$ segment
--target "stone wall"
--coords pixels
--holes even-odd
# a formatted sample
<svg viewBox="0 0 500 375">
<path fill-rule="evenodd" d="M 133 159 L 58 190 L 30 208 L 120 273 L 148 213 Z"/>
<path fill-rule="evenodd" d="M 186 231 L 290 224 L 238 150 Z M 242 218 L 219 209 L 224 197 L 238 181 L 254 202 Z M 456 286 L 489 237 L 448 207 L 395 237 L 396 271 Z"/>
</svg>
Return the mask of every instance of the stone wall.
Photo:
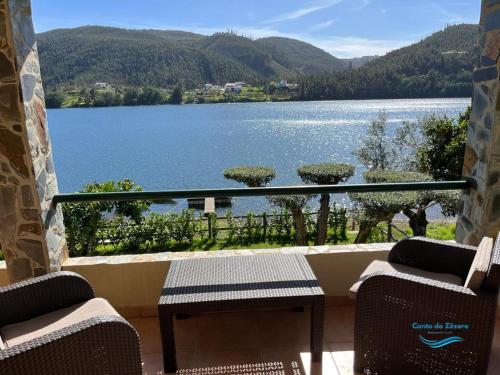
<svg viewBox="0 0 500 375">
<path fill-rule="evenodd" d="M 474 83 L 473 106 L 464 163 L 464 176 L 472 178 L 477 186 L 468 193 L 463 195 L 461 203 L 456 236 L 458 242 L 477 245 L 484 235 L 495 237 L 500 230 L 500 90 L 499 82 L 500 30 L 500 0 L 482 0 L 480 36 L 481 61 L 473 75 Z"/>
<path fill-rule="evenodd" d="M 67 254 L 61 210 L 52 207 L 51 199 L 57 192 L 57 182 L 54 170 L 50 141 L 48 132 L 43 90 L 29 0 L 0 0 L 0 244 L 6 260 L 11 281 L 16 281 L 58 270 Z"/>
</svg>

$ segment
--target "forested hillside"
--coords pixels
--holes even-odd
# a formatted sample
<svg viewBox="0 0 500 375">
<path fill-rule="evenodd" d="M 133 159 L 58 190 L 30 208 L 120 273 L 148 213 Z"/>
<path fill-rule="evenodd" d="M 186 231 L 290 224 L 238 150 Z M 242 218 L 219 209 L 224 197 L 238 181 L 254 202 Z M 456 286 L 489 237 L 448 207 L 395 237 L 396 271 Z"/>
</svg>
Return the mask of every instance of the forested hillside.
<svg viewBox="0 0 500 375">
<path fill-rule="evenodd" d="M 479 59 L 479 53 L 476 46 L 478 35 L 478 26 L 462 24 L 448 27 L 413 45 L 396 50 L 372 61 L 357 69 L 329 74 L 311 75 L 300 78 L 299 87 L 299 98 L 308 100 L 337 99 L 388 98 L 449 97 L 466 97 L 471 95 L 472 89 L 472 69 Z"/>
<path fill-rule="evenodd" d="M 82 86 L 102 81 L 116 85 L 129 86 L 152 86 L 166 88 L 180 84 L 187 88 L 198 87 L 207 82 L 222 84 L 231 81 L 243 81 L 256 84 L 272 79 L 293 78 L 302 73 L 316 73 L 345 68 L 345 64 L 327 53 L 306 43 L 279 37 L 282 48 L 277 48 L 273 40 L 255 41 L 231 32 L 215 34 L 208 36 L 180 31 L 142 30 L 127 30 L 115 28 L 95 26 L 86 26 L 73 29 L 57 29 L 37 35 L 42 72 L 45 84 L 52 88 L 60 86 Z"/>
<path fill-rule="evenodd" d="M 103 82 L 122 87 L 144 87 L 149 86 L 168 89 L 181 85 L 186 89 L 196 88 L 208 82 L 219 84 L 232 81 L 242 81 L 259 86 L 264 86 L 271 80 L 287 79 L 298 82 L 298 90 L 294 98 L 305 100 L 408 97 L 470 96 L 471 91 L 471 74 L 478 57 L 476 45 L 478 26 L 463 24 L 448 27 L 410 46 L 393 51 L 382 57 L 368 57 L 357 59 L 339 59 L 316 47 L 298 40 L 276 37 L 253 40 L 232 32 L 218 33 L 208 36 L 180 31 L 144 30 L 127 30 L 107 27 L 91 26 L 50 31 L 37 36 L 43 79 L 49 90 L 64 87 L 85 87 L 97 82 Z"/>
<path fill-rule="evenodd" d="M 244 80 L 251 81 L 259 78 L 256 74 L 241 64 L 209 51 L 203 51 L 195 47 L 196 41 L 204 37 L 189 33 L 146 30 L 126 30 L 104 27 L 83 27 L 75 29 L 55 30 L 38 35 L 37 38 L 43 79 L 46 85 L 52 88 L 65 85 L 83 86 L 102 81 L 116 85 L 168 87 L 181 83 L 187 87 L 192 87 L 207 82 L 221 82 L 235 80 Z"/>
<path fill-rule="evenodd" d="M 257 43 L 265 49 L 272 56 L 273 60 L 285 67 L 299 72 L 303 74 L 312 74 L 322 72 L 341 70 L 345 69 L 349 67 L 348 63 L 331 55 L 323 50 L 312 45 L 298 40 L 280 37 L 268 37 L 268 38 L 257 39 Z"/>
</svg>

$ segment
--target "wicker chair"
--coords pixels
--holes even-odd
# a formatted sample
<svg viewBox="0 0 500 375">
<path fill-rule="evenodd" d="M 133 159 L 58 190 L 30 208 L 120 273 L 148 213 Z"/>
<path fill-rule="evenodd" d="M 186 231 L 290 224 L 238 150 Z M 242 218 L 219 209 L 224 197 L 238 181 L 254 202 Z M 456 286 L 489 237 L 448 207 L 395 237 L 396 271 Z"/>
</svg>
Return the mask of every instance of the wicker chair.
<svg viewBox="0 0 500 375">
<path fill-rule="evenodd" d="M 139 338 L 134 328 L 121 317 L 105 300 L 95 297 L 93 289 L 85 279 L 71 272 L 57 272 L 0 288 L 0 374 L 121 374 L 142 374 L 142 368 Z"/>
<path fill-rule="evenodd" d="M 479 289 L 475 291 L 463 286 L 478 248 L 421 238 L 406 239 L 396 244 L 390 252 L 388 260 L 396 269 L 389 272 L 377 272 L 364 278 L 357 289 L 356 302 L 354 349 L 354 367 L 357 372 L 372 375 L 411 375 L 415 374 L 464 375 L 475 375 L 486 374 L 493 339 L 500 278 L 500 235 L 493 247 L 490 260 L 486 260 L 486 275 Z M 442 346 L 443 335 L 430 336 L 431 332 L 418 330 L 414 323 L 441 323 L 468 324 L 470 328 L 451 332 L 464 341 Z M 460 278 L 462 285 L 424 276 L 431 273 L 446 274 Z M 397 271 L 398 266 L 416 268 L 422 271 L 424 275 L 419 276 Z M 427 340 L 434 348 L 419 340 Z"/>
</svg>

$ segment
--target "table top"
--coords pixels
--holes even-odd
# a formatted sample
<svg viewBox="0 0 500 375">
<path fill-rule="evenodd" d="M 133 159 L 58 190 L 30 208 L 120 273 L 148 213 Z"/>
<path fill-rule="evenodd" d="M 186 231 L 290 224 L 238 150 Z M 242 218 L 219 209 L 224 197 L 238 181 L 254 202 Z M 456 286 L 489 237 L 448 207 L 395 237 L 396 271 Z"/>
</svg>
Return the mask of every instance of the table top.
<svg viewBox="0 0 500 375">
<path fill-rule="evenodd" d="M 324 294 L 317 279 L 304 256 L 296 254 L 268 254 L 264 255 L 232 256 L 225 257 L 178 260 L 172 262 L 160 298 L 159 305 L 168 305 L 257 299 L 316 296 Z"/>
</svg>

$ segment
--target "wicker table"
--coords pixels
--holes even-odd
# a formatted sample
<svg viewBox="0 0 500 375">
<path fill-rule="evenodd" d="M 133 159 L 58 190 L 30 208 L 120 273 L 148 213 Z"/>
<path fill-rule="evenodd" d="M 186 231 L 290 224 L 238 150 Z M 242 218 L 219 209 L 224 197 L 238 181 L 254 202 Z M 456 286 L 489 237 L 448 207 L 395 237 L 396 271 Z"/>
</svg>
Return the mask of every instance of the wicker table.
<svg viewBox="0 0 500 375">
<path fill-rule="evenodd" d="M 164 368 L 166 372 L 173 372 L 177 370 L 173 320 L 174 314 L 192 314 L 197 313 L 305 306 L 311 305 L 311 340 L 310 344 L 313 361 L 321 361 L 322 354 L 324 319 L 324 294 L 304 255 L 271 254 L 267 255 L 256 255 L 193 259 L 172 261 L 160 298 L 158 307 L 163 349 Z"/>
</svg>

